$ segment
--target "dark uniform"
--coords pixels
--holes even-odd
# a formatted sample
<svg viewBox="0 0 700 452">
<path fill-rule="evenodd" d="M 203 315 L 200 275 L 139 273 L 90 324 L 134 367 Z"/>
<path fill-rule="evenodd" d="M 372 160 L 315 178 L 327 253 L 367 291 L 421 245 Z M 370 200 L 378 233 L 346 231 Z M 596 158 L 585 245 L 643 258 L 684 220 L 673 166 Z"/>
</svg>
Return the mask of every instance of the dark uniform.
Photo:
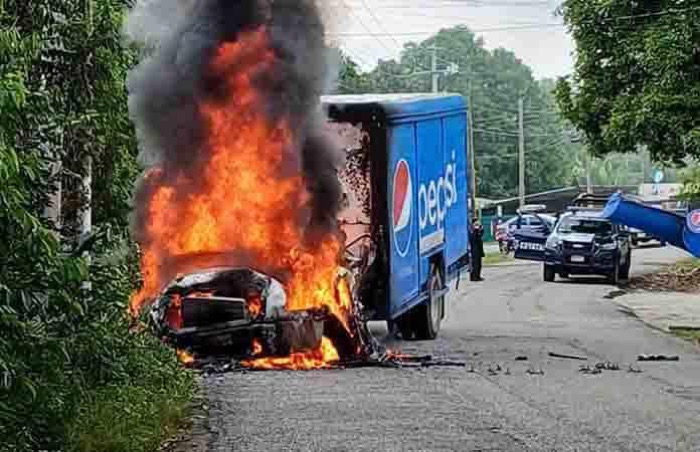
<svg viewBox="0 0 700 452">
<path fill-rule="evenodd" d="M 484 230 L 480 223 L 476 223 L 473 228 L 470 237 L 472 264 L 471 281 L 483 281 L 481 274 L 483 257 L 485 257 L 483 240 Z"/>
</svg>

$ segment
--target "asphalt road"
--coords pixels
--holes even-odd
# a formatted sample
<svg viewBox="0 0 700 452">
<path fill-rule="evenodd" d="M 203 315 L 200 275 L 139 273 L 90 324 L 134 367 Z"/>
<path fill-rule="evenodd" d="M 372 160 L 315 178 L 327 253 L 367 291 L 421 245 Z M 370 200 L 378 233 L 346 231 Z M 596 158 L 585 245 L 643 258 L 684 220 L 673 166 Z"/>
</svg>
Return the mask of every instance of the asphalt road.
<svg viewBox="0 0 700 452">
<path fill-rule="evenodd" d="M 194 442 L 187 444 L 183 450 L 229 451 L 233 450 L 434 451 L 442 450 L 477 451 L 696 451 L 700 450 L 700 354 L 691 345 L 650 328 L 618 309 L 613 300 L 604 298 L 612 288 L 596 278 L 546 284 L 542 282 L 541 266 L 528 264 L 485 269 L 485 283 L 465 283 L 450 299 L 449 317 L 437 342 L 395 343 L 406 352 L 427 354 L 469 362 L 467 368 L 391 369 L 366 369 L 296 373 L 281 372 L 220 375 L 205 380 L 210 417 L 199 426 Z M 633 272 L 647 271 L 683 256 L 680 252 L 668 249 L 635 250 Z M 550 352 L 587 356 L 589 365 L 607 361 L 619 364 L 622 370 L 590 375 L 580 372 L 581 361 L 548 357 Z M 639 353 L 680 355 L 680 362 L 635 363 Z M 631 362 L 643 372 L 629 372 Z M 515 361 L 518 356 L 526 356 L 528 361 Z M 378 326 L 379 335 L 386 332 Z"/>
</svg>

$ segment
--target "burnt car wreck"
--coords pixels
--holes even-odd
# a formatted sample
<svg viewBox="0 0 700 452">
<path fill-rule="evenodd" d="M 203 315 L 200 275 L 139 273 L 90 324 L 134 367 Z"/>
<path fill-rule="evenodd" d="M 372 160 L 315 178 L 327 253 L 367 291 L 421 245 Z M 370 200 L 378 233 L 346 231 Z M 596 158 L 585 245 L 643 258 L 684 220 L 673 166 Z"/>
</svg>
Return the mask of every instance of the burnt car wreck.
<svg viewBox="0 0 700 452">
<path fill-rule="evenodd" d="M 291 312 L 286 309 L 287 297 L 282 283 L 273 278 L 248 268 L 214 268 L 180 277 L 171 282 L 153 304 L 150 312 L 156 334 L 177 348 L 187 350 L 198 356 L 219 356 L 229 358 L 245 359 L 259 357 L 283 357 L 320 349 L 324 337 L 330 339 L 337 350 L 340 360 L 355 359 L 362 356 L 368 357 L 375 353 L 376 346 L 362 318 L 352 318 L 349 329 L 325 308 Z"/>
</svg>

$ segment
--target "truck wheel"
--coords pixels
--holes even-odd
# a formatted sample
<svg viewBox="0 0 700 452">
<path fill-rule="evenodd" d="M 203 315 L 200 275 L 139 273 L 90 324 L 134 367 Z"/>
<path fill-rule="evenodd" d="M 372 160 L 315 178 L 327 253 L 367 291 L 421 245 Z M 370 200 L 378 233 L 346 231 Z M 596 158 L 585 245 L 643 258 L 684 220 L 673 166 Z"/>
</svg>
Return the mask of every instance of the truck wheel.
<svg viewBox="0 0 700 452">
<path fill-rule="evenodd" d="M 440 271 L 435 267 L 433 267 L 428 285 L 429 293 L 429 298 L 423 305 L 417 308 L 415 313 L 416 327 L 416 338 L 420 340 L 434 340 L 438 335 L 441 325 L 444 309 L 444 295 L 436 296 L 444 287 L 443 280 Z"/>
<path fill-rule="evenodd" d="M 543 278 L 545 282 L 554 282 L 556 274 L 554 266 L 544 264 L 543 269 Z"/>
<path fill-rule="evenodd" d="M 564 270 L 562 270 L 559 274 L 560 277 L 566 279 L 568 279 L 570 275 L 569 275 L 568 271 Z"/>
</svg>

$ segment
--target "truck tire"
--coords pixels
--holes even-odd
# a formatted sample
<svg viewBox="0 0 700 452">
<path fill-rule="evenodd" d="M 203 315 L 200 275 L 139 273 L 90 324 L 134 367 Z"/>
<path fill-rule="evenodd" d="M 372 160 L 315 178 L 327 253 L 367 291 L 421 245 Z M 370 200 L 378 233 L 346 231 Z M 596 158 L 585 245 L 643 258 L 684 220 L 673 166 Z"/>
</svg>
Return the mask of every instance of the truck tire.
<svg viewBox="0 0 700 452">
<path fill-rule="evenodd" d="M 417 308 L 414 314 L 415 334 L 416 338 L 420 340 L 434 340 L 437 336 L 440 330 L 444 309 L 444 295 L 438 297 L 436 294 L 444 289 L 443 279 L 440 271 L 434 266 L 431 271 L 431 276 L 428 282 L 429 299 L 423 305 Z"/>
<path fill-rule="evenodd" d="M 554 266 L 544 264 L 543 267 L 543 278 L 545 282 L 553 282 L 555 281 L 556 273 L 555 269 L 556 270 Z"/>
</svg>

